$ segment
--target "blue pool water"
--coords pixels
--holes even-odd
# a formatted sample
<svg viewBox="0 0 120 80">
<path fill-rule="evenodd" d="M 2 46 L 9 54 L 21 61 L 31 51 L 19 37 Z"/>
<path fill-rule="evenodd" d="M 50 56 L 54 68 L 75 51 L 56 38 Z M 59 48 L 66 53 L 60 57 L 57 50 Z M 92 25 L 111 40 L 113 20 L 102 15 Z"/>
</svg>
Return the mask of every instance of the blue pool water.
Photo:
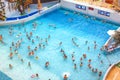
<svg viewBox="0 0 120 80">
<path fill-rule="evenodd" d="M 1 53 L 0 54 L 0 59 L 1 57 L 0 63 L 2 67 L 0 70 L 4 72 L 14 80 L 22 80 L 20 79 L 27 80 L 35 80 L 30 77 L 33 74 L 38 73 L 39 75 L 39 79 L 37 80 L 48 80 L 49 78 L 52 80 L 63 80 L 63 73 L 66 72 L 70 74 L 68 80 L 102 80 L 103 77 L 110 64 L 111 64 L 119 60 L 120 55 L 118 50 L 108 55 L 107 54 L 106 52 L 100 50 L 100 49 L 104 44 L 109 37 L 107 33 L 108 30 L 114 30 L 118 28 L 120 26 L 110 23 L 105 23 L 100 20 L 94 20 L 94 18 L 93 17 L 89 17 L 85 15 L 79 13 L 75 14 L 74 12 L 63 9 L 59 9 L 54 11 L 36 19 L 26 23 L 24 23 L 24 25 L 20 24 L 16 25 L 12 25 L 0 27 L 0 33 L 1 35 L 2 33 L 5 44 L 0 43 L 0 49 Z M 13 41 L 15 44 L 19 39 L 20 41 L 22 37 L 21 47 L 17 48 L 18 53 L 19 54 L 15 54 L 14 50 L 17 49 L 13 46 L 11 51 L 10 51 L 10 47 Z M 91 64 L 92 68 L 96 69 L 97 67 L 98 71 L 97 73 L 92 72 L 92 70 L 88 68 L 89 61 L 88 63 L 89 58 L 90 59 L 92 60 L 90 64 Z M 30 51 L 33 50 L 37 46 L 38 50 L 34 52 L 34 56 L 30 56 L 28 55 Z M 34 33 L 33 34 L 30 41 L 26 36 L 27 31 L 29 35 L 30 32 Z M 64 50 L 66 55 L 67 55 L 67 59 L 63 59 L 63 53 L 60 52 L 61 48 Z M 8 57 L 10 53 L 11 52 L 13 52 L 13 60 Z M 46 69 L 45 66 L 45 62 L 46 62 L 49 61 L 50 65 Z M 39 43 L 40 43 L 46 47 L 44 48 L 38 48 Z M 34 29 L 32 25 L 36 21 L 37 25 L 36 29 Z M 9 69 L 9 64 L 13 64 L 13 70 Z M 72 41 L 72 37 L 73 38 L 75 42 L 79 47 L 75 46 Z M 98 73 L 99 75 L 99 71 L 102 71 L 102 75 L 99 79 Z M 45 41 L 46 37 L 47 39 L 49 34 L 50 35 L 50 39 L 49 37 L 47 44 Z M 94 41 L 96 41 L 97 46 L 95 50 L 94 48 L 94 44 L 95 45 Z M 87 54 L 87 58 L 83 59 L 83 54 Z M 28 66 L 28 62 L 32 63 L 31 64 L 31 70 Z M 72 54 L 74 55 L 75 60 L 73 63 L 72 58 Z M 9 34 L 10 28 L 12 28 L 12 34 Z M 82 62 L 84 66 L 80 67 L 80 66 L 80 62 Z M 74 68 L 74 64 L 76 64 L 78 68 L 74 69 Z M 20 59 L 24 59 L 24 63 L 22 63 Z M 63 45 L 59 46 L 59 44 L 61 41 Z M 35 43 L 32 43 L 32 39 L 34 39 Z M 31 50 L 28 50 L 28 46 L 30 46 Z M 98 57 L 99 53 L 101 55 L 99 59 Z M 68 15 L 64 15 L 67 11 Z M 82 61 L 80 61 L 81 56 L 82 57 Z M 37 35 L 40 38 L 36 38 Z M 38 59 L 35 59 L 37 55 Z M 100 63 L 102 59 L 103 63 Z M 87 45 L 85 42 L 88 41 Z M 88 51 L 88 47 L 90 48 Z M 51 25 L 53 26 L 48 26 Z M 19 37 L 17 36 L 20 35 Z M 18 76 L 20 77 L 15 77 Z"/>
</svg>

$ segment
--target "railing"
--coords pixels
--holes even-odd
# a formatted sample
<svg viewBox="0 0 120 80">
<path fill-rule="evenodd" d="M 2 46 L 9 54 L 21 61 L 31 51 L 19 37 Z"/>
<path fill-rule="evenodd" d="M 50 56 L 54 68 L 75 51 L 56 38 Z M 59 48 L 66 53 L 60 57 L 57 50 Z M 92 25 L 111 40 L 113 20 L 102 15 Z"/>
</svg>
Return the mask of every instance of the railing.
<svg viewBox="0 0 120 80">
<path fill-rule="evenodd" d="M 15 17 L 6 18 L 6 21 L 10 21 L 14 20 L 23 19 L 31 16 L 36 14 L 42 10 L 38 10 L 38 11 L 33 12 L 29 14 L 23 16 Z"/>
</svg>

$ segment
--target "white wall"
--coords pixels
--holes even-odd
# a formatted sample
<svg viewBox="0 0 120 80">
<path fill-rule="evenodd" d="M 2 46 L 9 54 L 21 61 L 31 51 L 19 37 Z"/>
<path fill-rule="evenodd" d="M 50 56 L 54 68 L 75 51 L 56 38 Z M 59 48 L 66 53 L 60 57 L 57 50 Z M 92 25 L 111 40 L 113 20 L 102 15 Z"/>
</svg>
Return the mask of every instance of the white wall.
<svg viewBox="0 0 120 80">
<path fill-rule="evenodd" d="M 80 3 L 75 1 L 69 0 L 62 0 L 61 2 L 61 6 L 65 8 L 66 8 L 76 11 L 86 14 L 87 14 L 100 18 L 114 22 L 120 24 L 120 13 L 118 13 L 112 10 L 104 8 L 99 7 L 92 5 L 91 5 L 84 3 Z M 109 17 L 102 15 L 98 14 L 98 10 L 102 10 L 105 11 L 110 12 L 110 17 Z M 75 7 L 76 4 L 83 5 L 87 7 L 87 8 L 86 10 L 82 10 Z M 89 10 L 88 7 L 91 7 L 95 9 L 93 11 Z"/>
</svg>

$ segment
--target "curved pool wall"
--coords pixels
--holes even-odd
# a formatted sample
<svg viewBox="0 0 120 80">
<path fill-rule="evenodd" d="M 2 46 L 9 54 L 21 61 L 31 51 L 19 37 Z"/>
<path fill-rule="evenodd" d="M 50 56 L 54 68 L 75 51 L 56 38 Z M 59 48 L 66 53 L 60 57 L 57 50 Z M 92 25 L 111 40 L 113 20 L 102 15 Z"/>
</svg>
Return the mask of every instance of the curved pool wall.
<svg viewBox="0 0 120 80">
<path fill-rule="evenodd" d="M 79 12 L 92 16 L 97 17 L 97 18 L 106 20 L 112 22 L 119 24 L 120 24 L 120 13 L 114 11 L 109 9 L 96 6 L 87 4 L 86 3 L 82 3 L 71 0 L 61 0 L 61 7 L 65 8 Z"/>
<path fill-rule="evenodd" d="M 106 78 L 111 69 L 118 63 L 120 62 L 120 61 L 119 61 L 115 63 L 110 66 L 106 72 L 103 78 L 103 80 L 106 80 Z"/>
<path fill-rule="evenodd" d="M 47 7 L 43 8 L 40 12 L 39 10 L 29 14 L 23 16 L 15 17 L 7 18 L 6 21 L 0 22 L 0 26 L 6 25 L 17 24 L 24 22 L 27 22 L 36 18 L 45 14 L 53 11 L 54 10 L 58 9 L 60 6 L 59 2 L 58 4 L 57 4 L 53 6 L 48 8 Z"/>
</svg>

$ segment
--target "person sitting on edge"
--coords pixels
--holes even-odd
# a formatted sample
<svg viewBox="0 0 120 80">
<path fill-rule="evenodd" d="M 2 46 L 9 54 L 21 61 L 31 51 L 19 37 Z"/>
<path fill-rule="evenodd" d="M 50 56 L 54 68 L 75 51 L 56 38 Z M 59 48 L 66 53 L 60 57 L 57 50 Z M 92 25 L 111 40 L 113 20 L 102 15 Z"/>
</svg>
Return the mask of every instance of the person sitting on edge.
<svg viewBox="0 0 120 80">
<path fill-rule="evenodd" d="M 63 80 L 67 80 L 68 78 L 68 77 L 65 73 L 64 78 Z"/>
</svg>

